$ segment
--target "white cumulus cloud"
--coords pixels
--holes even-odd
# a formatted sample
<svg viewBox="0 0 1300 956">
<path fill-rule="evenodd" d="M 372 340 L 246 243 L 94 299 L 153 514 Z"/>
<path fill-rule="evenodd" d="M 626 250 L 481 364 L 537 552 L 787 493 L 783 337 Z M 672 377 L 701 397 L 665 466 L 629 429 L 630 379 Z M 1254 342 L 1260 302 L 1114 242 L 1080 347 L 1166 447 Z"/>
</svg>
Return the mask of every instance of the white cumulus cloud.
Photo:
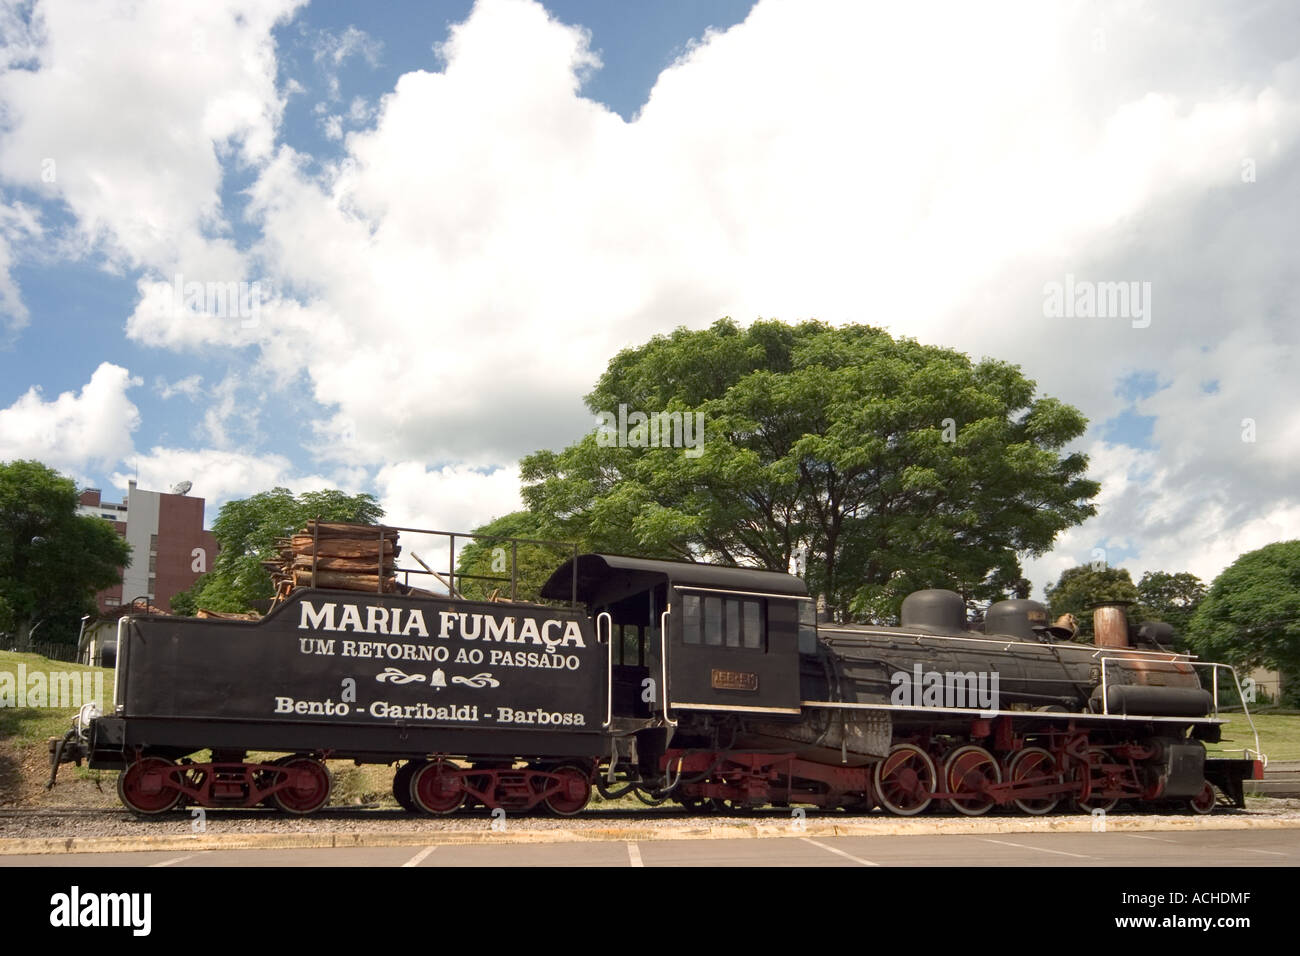
<svg viewBox="0 0 1300 956">
<path fill-rule="evenodd" d="M 1133 555 L 1130 567 L 1211 568 L 1227 550 L 1272 532 L 1297 537 L 1289 451 L 1300 437 L 1294 250 L 1300 237 L 1300 62 L 1288 5 L 1263 3 L 1248 17 L 1229 7 L 1193 3 L 1171 23 L 1134 4 L 879 5 L 829 0 L 760 0 L 743 23 L 700 39 L 663 73 L 631 123 L 584 95 L 584 80 L 601 67 L 586 29 L 558 21 L 534 0 L 480 0 L 439 47 L 440 69 L 405 73 L 379 101 L 321 110 L 344 155 L 323 165 L 275 138 L 282 106 L 271 29 L 295 4 L 133 7 L 44 5 L 39 30 L 24 35 L 19 55 L 42 66 L 0 76 L 11 118 L 0 136 L 0 176 L 57 194 L 75 214 L 81 234 L 140 271 L 140 301 L 126 328 L 133 342 L 175 350 L 249 345 L 260 375 L 302 387 L 326 413 L 303 430 L 319 471 L 367 469 L 394 517 L 461 528 L 516 507 L 518 455 L 571 442 L 591 426 L 579 400 L 616 352 L 680 325 L 702 327 L 722 315 L 875 323 L 895 333 L 1019 363 L 1042 391 L 1079 406 L 1095 425 L 1083 441 L 1105 486 L 1096 519 L 1068 533 L 1032 573 L 1086 561 L 1097 544 Z M 160 279 L 245 279 L 254 261 L 273 287 L 255 324 L 169 309 Z M 1150 284 L 1149 324 L 1121 316 L 1065 319 L 1045 313 L 1044 285 L 1067 278 Z M 249 211 L 259 236 L 247 254 L 230 244 L 218 196 L 226 162 L 253 169 Z M 331 72 L 353 55 L 378 62 L 379 46 L 359 27 L 318 37 L 318 64 Z M 1138 451 L 1106 433 L 1105 422 L 1124 411 L 1152 417 L 1152 447 Z M 1164 389 L 1134 400 L 1116 391 L 1132 372 L 1156 373 Z M 197 26 L 202 65 L 169 84 Z M 58 159 L 57 183 L 37 183 L 43 156 Z M 1255 442 L 1240 441 L 1244 418 L 1257 423 Z M 223 441 L 218 415 L 205 442 Z"/>
<path fill-rule="evenodd" d="M 8 408 L 0 410 L 0 460 L 30 458 L 80 477 L 92 466 L 113 466 L 132 450 L 132 433 L 139 425 L 138 409 L 127 396 L 127 390 L 142 383 L 122 367 L 106 362 L 100 365 L 79 392 L 65 391 L 52 400 L 46 400 L 38 387 L 32 387 Z"/>
</svg>

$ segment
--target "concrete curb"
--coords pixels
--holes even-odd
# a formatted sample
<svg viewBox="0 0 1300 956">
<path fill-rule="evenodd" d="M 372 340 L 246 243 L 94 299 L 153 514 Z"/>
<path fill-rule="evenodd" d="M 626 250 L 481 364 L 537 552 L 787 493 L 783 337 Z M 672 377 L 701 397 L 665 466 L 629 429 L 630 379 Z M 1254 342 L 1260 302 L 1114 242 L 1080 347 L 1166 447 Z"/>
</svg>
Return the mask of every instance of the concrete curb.
<svg viewBox="0 0 1300 956">
<path fill-rule="evenodd" d="M 797 828 L 789 822 L 672 828 L 625 826 L 601 828 L 527 830 L 389 831 L 343 831 L 327 833 L 193 834 L 97 837 L 0 838 L 0 857 L 18 855 L 266 849 L 535 844 L 591 842 L 644 842 L 677 840 L 754 839 L 810 837 L 1007 834 L 1049 832 L 1092 832 L 1092 819 L 1081 816 L 1055 819 L 887 820 L 857 823 L 836 823 L 812 820 Z M 1300 819 L 1221 817 L 1158 818 L 1108 817 L 1105 832 L 1142 831 L 1300 829 Z"/>
</svg>

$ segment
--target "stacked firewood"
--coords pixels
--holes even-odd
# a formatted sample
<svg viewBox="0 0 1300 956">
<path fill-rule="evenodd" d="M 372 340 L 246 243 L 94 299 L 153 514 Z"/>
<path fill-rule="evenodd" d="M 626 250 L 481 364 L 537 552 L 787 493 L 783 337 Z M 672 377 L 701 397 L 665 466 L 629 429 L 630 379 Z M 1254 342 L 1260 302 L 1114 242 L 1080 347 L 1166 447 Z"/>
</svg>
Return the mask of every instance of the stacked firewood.
<svg viewBox="0 0 1300 956">
<path fill-rule="evenodd" d="M 396 591 L 395 562 L 400 550 L 397 531 L 386 527 L 313 521 L 301 531 L 279 542 L 280 560 L 264 562 L 275 584 L 277 601 L 284 600 L 294 588 L 313 586 L 375 593 Z"/>
<path fill-rule="evenodd" d="M 200 608 L 196 612 L 195 616 L 200 619 L 210 619 L 230 621 L 256 621 L 261 619 L 262 615 L 258 611 L 238 612 L 221 612 Z"/>
</svg>

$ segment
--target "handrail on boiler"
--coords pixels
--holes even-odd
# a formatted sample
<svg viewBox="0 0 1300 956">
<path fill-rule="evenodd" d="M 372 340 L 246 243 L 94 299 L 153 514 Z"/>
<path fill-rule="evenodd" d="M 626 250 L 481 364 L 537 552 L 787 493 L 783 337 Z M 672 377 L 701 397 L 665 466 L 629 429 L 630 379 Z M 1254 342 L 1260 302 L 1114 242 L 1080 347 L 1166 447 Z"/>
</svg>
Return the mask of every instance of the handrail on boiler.
<svg viewBox="0 0 1300 956">
<path fill-rule="evenodd" d="M 1208 667 L 1212 669 L 1212 686 L 1213 716 L 1217 718 L 1219 714 L 1217 675 L 1220 668 L 1228 670 L 1231 674 L 1239 696 L 1242 702 L 1242 708 L 1254 735 L 1255 747 L 1253 752 L 1248 748 L 1243 748 L 1248 759 L 1254 756 L 1262 761 L 1263 765 L 1267 767 L 1267 756 L 1261 752 L 1258 732 L 1248 708 L 1247 703 L 1234 666 L 1220 663 L 1182 660 L 1176 661 L 1166 658 L 1126 656 L 1101 656 L 1101 680 L 1102 714 L 1109 716 L 1108 685 L 1105 665 L 1110 662 L 1141 661 L 1145 662 L 1178 663 L 1196 667 Z"/>
</svg>

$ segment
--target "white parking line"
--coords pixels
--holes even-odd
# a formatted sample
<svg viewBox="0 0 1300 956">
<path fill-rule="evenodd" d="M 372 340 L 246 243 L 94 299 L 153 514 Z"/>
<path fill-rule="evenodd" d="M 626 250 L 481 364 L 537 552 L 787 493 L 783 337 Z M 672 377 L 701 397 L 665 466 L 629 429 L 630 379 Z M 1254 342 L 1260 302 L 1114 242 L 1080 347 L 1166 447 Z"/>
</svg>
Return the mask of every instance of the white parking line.
<svg viewBox="0 0 1300 956">
<path fill-rule="evenodd" d="M 1255 849 L 1245 848 L 1237 848 L 1242 849 L 1246 852 L 1274 855 L 1286 856 L 1290 854 L 1277 851 L 1272 851 Z"/>
<path fill-rule="evenodd" d="M 1135 834 L 1123 834 L 1126 836 L 1137 839 L 1141 839 L 1178 845 L 1178 841 L 1176 841 L 1160 838 Z"/>
<path fill-rule="evenodd" d="M 640 854 L 639 848 L 636 843 L 628 842 L 627 847 L 631 867 L 638 868 L 645 867 Z"/>
<path fill-rule="evenodd" d="M 170 866 L 191 858 L 197 854 L 190 854 L 147 865 L 150 867 L 163 867 Z"/>
<path fill-rule="evenodd" d="M 1015 843 L 1014 842 L 983 838 L 984 842 L 988 842 L 1008 846 L 1067 856 L 1084 859 L 1096 859 L 1091 856 L 1056 850 Z"/>
<path fill-rule="evenodd" d="M 818 847 L 827 851 L 846 858 L 864 866 L 879 866 L 880 864 L 855 856 L 837 848 L 806 837 L 801 837 L 802 841 Z"/>
<path fill-rule="evenodd" d="M 424 860 L 436 850 L 437 846 L 429 846 L 424 848 L 413 857 L 400 865 L 403 867 L 416 867 Z"/>
</svg>

